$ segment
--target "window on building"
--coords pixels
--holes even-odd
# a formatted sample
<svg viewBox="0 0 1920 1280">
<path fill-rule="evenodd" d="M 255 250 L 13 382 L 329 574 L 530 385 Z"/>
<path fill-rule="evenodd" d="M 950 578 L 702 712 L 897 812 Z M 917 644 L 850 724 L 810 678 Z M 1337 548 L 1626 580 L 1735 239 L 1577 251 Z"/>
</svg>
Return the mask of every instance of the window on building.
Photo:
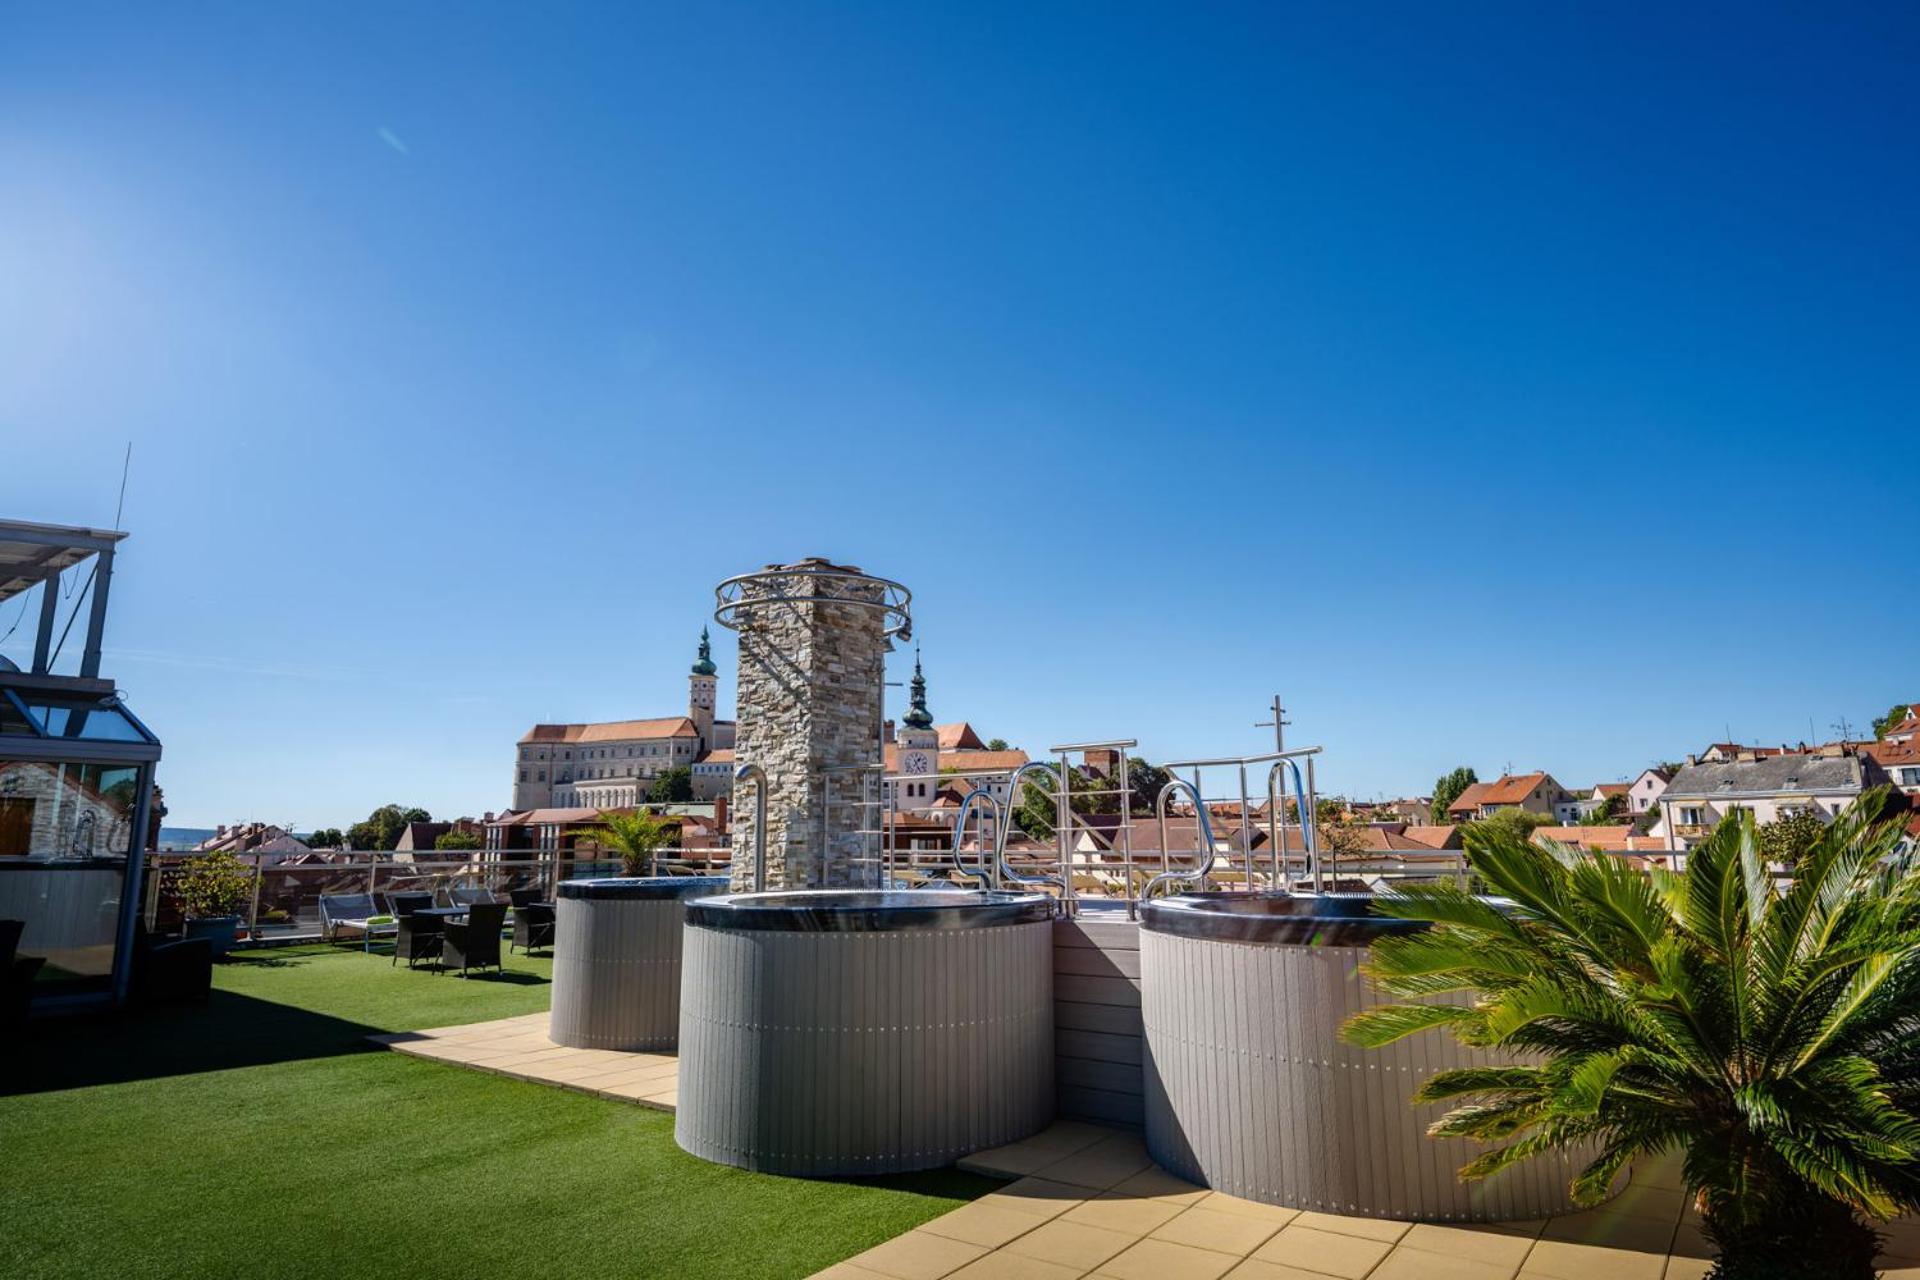
<svg viewBox="0 0 1920 1280">
<path fill-rule="evenodd" d="M 1696 826 L 1703 824 L 1703 811 L 1700 807 L 1686 806 L 1679 809 L 1679 820 L 1682 825 Z"/>
</svg>

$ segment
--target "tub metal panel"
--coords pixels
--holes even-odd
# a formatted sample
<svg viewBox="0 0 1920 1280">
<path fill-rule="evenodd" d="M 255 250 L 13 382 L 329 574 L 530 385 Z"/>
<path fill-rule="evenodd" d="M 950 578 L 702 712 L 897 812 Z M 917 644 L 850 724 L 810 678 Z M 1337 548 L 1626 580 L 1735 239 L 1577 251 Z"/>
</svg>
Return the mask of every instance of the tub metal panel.
<svg viewBox="0 0 1920 1280">
<path fill-rule="evenodd" d="M 812 1176 L 841 1176 L 940 1168 L 968 1153 L 1027 1137 L 1050 1124 L 1054 1113 L 1051 924 L 1044 920 L 983 928 L 879 931 L 724 929 L 689 923 L 685 935 L 676 1141 L 689 1153 L 717 1162 L 767 1172 Z"/>
<path fill-rule="evenodd" d="M 571 1047 L 633 1051 L 673 1049 L 678 1043 L 684 900 L 687 894 L 724 892 L 725 880 L 707 880 L 691 887 L 683 877 L 673 894 L 661 896 L 645 890 L 569 894 L 564 883 L 557 903 L 549 1037 L 557 1044 Z"/>
<path fill-rule="evenodd" d="M 1230 1194 L 1278 1205 L 1351 1215 L 1432 1221 L 1497 1221 L 1542 1217 L 1568 1209 L 1568 1182 L 1586 1160 L 1577 1155 L 1541 1157 L 1484 1181 L 1464 1185 L 1455 1172 L 1483 1148 L 1467 1139 L 1429 1139 L 1424 1130 L 1448 1107 L 1407 1101 L 1421 1082 L 1440 1070 L 1512 1060 L 1461 1045 L 1443 1032 L 1425 1033 L 1376 1051 L 1349 1046 L 1336 1033 L 1349 1015 L 1382 1002 L 1358 970 L 1366 949 L 1325 945 L 1293 946 L 1224 941 L 1144 929 L 1141 934 L 1146 1141 L 1152 1158 L 1176 1175 Z"/>
</svg>

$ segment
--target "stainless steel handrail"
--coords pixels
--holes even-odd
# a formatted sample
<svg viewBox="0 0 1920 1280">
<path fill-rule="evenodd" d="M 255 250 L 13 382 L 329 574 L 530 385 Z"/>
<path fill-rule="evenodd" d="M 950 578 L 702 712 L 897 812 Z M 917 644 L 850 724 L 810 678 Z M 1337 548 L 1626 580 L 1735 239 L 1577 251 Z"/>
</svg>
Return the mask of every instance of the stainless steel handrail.
<svg viewBox="0 0 1920 1280">
<path fill-rule="evenodd" d="M 768 780 L 764 768 L 752 763 L 740 766 L 736 771 L 734 782 L 735 788 L 750 781 L 756 786 L 755 817 L 755 842 L 753 866 L 753 892 L 764 892 L 766 888 L 766 837 Z"/>
<path fill-rule="evenodd" d="M 994 851 L 994 862 L 1001 885 L 1008 883 L 1031 886 L 1052 885 L 1058 888 L 1063 899 L 1068 893 L 1065 874 L 1067 830 L 1070 821 L 1068 805 L 1061 773 L 1048 762 L 1030 761 L 1015 768 L 1008 781 L 1007 814 L 1011 814 L 1018 805 L 1022 780 L 1027 773 L 1045 773 L 1053 779 L 1058 808 L 1055 836 L 1061 874 L 1056 876 L 1023 876 L 1013 871 L 1006 859 L 1006 849 L 1011 820 L 999 822 Z"/>
<path fill-rule="evenodd" d="M 1000 887 L 996 874 L 997 832 L 1005 826 L 1003 809 L 998 800 L 985 788 L 974 787 L 963 798 L 955 821 L 951 850 L 952 859 L 957 873 L 964 877 L 980 879 L 984 888 L 993 889 Z M 993 809 L 996 831 L 996 843 L 991 847 L 983 839 L 980 865 L 970 868 L 961 861 L 961 850 L 967 820 L 975 803 L 980 800 L 986 801 Z"/>
<path fill-rule="evenodd" d="M 1156 798 L 1156 814 L 1158 821 L 1163 860 L 1169 857 L 1166 825 L 1168 796 L 1174 789 L 1186 791 L 1193 803 L 1196 815 L 1196 838 L 1200 845 L 1199 856 L 1194 867 L 1185 871 L 1165 870 L 1150 879 L 1140 895 L 1142 904 L 1150 900 L 1157 886 L 1181 880 L 1192 882 L 1204 889 L 1207 876 L 1216 855 L 1215 841 L 1205 804 L 1197 787 L 1183 779 L 1171 776 Z"/>
<path fill-rule="evenodd" d="M 1305 863 L 1304 873 L 1318 877 L 1320 873 L 1318 850 L 1316 805 L 1308 799 L 1309 789 L 1304 785 L 1297 760 L 1290 757 L 1276 760 L 1270 768 L 1267 780 L 1269 812 L 1269 838 L 1272 846 L 1270 860 L 1272 885 L 1276 888 L 1290 888 L 1292 877 L 1283 872 L 1285 833 L 1289 824 L 1285 818 L 1280 787 L 1276 785 L 1284 770 L 1291 770 L 1293 776 L 1296 811 L 1301 816 L 1302 852 Z M 1312 769 L 1312 760 L 1309 756 L 1307 768 Z M 1316 879 L 1316 893 L 1320 885 Z"/>
</svg>

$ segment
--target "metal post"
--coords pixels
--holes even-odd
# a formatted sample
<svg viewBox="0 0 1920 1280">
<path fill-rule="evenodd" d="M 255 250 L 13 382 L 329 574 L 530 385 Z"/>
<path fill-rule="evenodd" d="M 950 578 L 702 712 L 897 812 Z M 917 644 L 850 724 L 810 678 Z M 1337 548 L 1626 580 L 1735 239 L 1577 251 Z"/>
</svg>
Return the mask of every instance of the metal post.
<svg viewBox="0 0 1920 1280">
<path fill-rule="evenodd" d="M 1241 805 L 1241 836 L 1243 863 L 1244 889 L 1249 892 L 1253 891 L 1252 876 L 1253 864 L 1251 852 L 1251 835 L 1250 798 L 1248 789 L 1246 761 L 1242 761 L 1239 766 L 1240 801 Z"/>
<path fill-rule="evenodd" d="M 36 675 L 49 674 L 52 633 L 57 621 L 58 585 L 61 575 L 57 572 L 41 580 L 41 607 L 31 672 Z"/>
<path fill-rule="evenodd" d="M 249 941 L 257 943 L 259 940 L 258 913 L 261 894 L 263 874 L 263 855 L 256 853 L 254 857 L 255 867 L 251 905 L 248 921 Z"/>
<path fill-rule="evenodd" d="M 735 793 L 742 784 L 750 781 L 754 783 L 756 790 L 755 815 L 755 843 L 753 869 L 754 892 L 764 892 L 766 884 L 766 854 L 767 778 L 763 769 L 756 763 L 739 766 L 735 775 Z"/>
<path fill-rule="evenodd" d="M 79 674 L 83 678 L 98 678 L 101 658 L 101 645 L 104 629 L 114 552 L 109 545 L 101 549 L 97 554 L 88 631 Z"/>
</svg>

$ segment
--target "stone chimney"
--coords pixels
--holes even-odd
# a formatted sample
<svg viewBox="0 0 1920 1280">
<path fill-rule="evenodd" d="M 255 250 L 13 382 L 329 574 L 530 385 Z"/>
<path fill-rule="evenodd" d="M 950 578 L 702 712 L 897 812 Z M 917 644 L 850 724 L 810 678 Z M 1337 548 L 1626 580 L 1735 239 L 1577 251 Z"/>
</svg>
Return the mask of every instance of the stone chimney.
<svg viewBox="0 0 1920 1280">
<path fill-rule="evenodd" d="M 906 626 L 904 588 L 816 557 L 733 579 L 722 586 L 720 620 L 739 631 L 737 763 L 760 766 L 767 778 L 766 889 L 868 887 L 879 883 L 878 848 L 868 834 L 875 813 L 861 803 L 880 798 L 883 671 L 889 636 Z M 756 831 L 755 796 L 749 783 L 737 789 L 732 835 L 732 889 L 752 888 Z"/>
</svg>

